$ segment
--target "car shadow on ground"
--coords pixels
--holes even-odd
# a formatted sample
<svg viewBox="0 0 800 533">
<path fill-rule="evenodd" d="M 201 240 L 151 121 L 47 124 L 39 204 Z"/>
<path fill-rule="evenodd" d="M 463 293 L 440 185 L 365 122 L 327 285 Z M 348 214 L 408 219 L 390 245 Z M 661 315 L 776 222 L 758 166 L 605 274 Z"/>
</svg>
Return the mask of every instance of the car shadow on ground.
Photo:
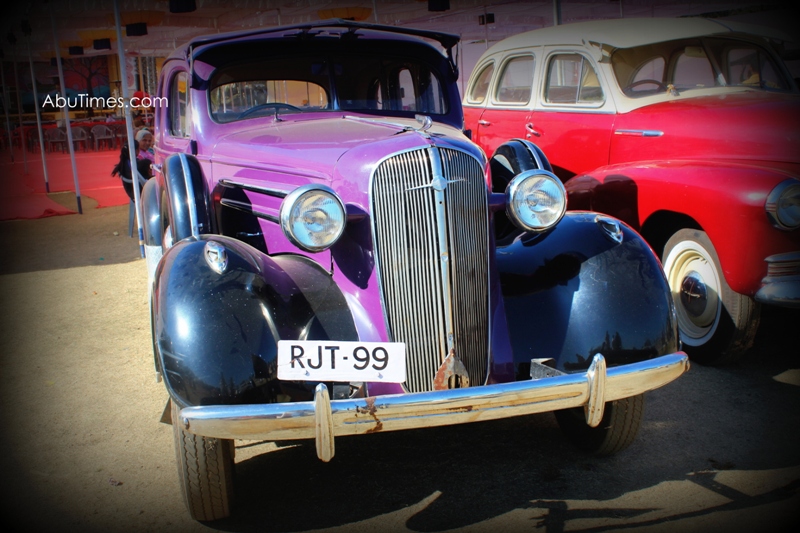
<svg viewBox="0 0 800 533">
<path fill-rule="evenodd" d="M 329 528 L 378 519 L 384 525 L 391 518 L 413 531 L 435 531 L 457 529 L 483 523 L 503 522 L 521 511 L 546 531 L 562 531 L 570 520 L 625 520 L 624 528 L 654 525 L 676 520 L 726 515 L 725 511 L 748 511 L 764 505 L 785 502 L 796 495 L 800 484 L 800 460 L 798 418 L 800 395 L 796 386 L 776 381 L 773 376 L 800 364 L 792 349 L 798 345 L 787 326 L 800 318 L 800 312 L 765 311 L 764 325 L 750 356 L 737 365 L 718 369 L 694 365 L 688 374 L 666 387 L 647 394 L 645 420 L 638 438 L 630 448 L 612 457 L 591 457 L 577 450 L 563 437 L 552 414 L 450 427 L 341 438 L 336 440 L 336 457 L 327 465 L 316 459 L 313 442 L 293 442 L 237 463 L 237 500 L 233 518 L 214 524 L 215 528 L 232 531 L 300 531 Z M 763 479 L 760 489 L 742 489 L 737 479 Z M 686 504 L 686 491 L 708 498 L 708 505 Z M 610 527 L 598 526 L 588 530 L 603 531 Z M 641 494 L 631 504 L 631 493 Z"/>
</svg>

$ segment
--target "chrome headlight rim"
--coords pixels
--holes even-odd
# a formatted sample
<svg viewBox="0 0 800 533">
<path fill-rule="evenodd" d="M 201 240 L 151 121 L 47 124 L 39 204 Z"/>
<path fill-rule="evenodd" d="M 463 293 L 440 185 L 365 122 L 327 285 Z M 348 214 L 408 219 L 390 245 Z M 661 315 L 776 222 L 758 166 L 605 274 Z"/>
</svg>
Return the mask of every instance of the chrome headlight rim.
<svg viewBox="0 0 800 533">
<path fill-rule="evenodd" d="M 794 196 L 800 199 L 800 180 L 794 178 L 790 178 L 780 183 L 772 189 L 767 198 L 765 205 L 765 209 L 772 225 L 777 228 L 786 231 L 792 231 L 800 228 L 800 207 L 795 206 L 790 208 L 799 212 L 792 215 L 788 213 L 787 214 L 783 204 L 788 197 Z"/>
<path fill-rule="evenodd" d="M 508 216 L 516 226 L 527 231 L 540 233 L 548 230 L 556 226 L 563 217 L 566 212 L 567 203 L 566 198 L 566 191 L 560 179 L 554 173 L 541 169 L 533 169 L 521 173 L 515 176 L 509 183 L 506 189 L 506 211 Z M 539 177 L 552 182 L 560 196 L 560 207 L 557 214 L 550 223 L 539 226 L 535 226 L 527 223 L 522 219 L 522 214 L 517 212 L 514 201 L 515 197 L 520 194 L 521 188 L 528 179 L 539 179 Z"/>
<path fill-rule="evenodd" d="M 307 184 L 295 189 L 285 197 L 281 205 L 279 215 L 280 224 L 284 234 L 294 246 L 310 252 L 319 252 L 327 250 L 336 243 L 343 234 L 346 223 L 346 211 L 343 202 L 335 192 L 330 187 L 319 184 Z M 321 193 L 328 196 L 334 201 L 341 213 L 342 224 L 340 228 L 329 241 L 321 245 L 314 245 L 303 241 L 300 237 L 296 235 L 292 229 L 292 224 L 294 221 L 292 217 L 292 212 L 297 203 L 303 199 L 307 194 L 312 194 L 314 193 Z"/>
</svg>

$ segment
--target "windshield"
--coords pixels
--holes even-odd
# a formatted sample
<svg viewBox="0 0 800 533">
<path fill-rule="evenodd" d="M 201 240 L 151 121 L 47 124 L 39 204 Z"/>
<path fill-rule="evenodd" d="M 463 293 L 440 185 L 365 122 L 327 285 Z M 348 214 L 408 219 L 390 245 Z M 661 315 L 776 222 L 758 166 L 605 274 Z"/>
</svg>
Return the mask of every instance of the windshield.
<svg viewBox="0 0 800 533">
<path fill-rule="evenodd" d="M 791 87 L 772 55 L 764 48 L 749 41 L 721 38 L 703 38 L 678 40 L 618 50 L 611 57 L 614 72 L 620 87 L 628 97 L 641 97 L 666 92 L 674 94 L 701 88 L 739 86 L 767 90 L 789 91 Z"/>
<path fill-rule="evenodd" d="M 336 55 L 326 58 L 315 55 L 296 55 L 273 59 L 262 59 L 219 69 L 212 78 L 210 88 L 210 109 L 213 119 L 222 123 L 262 116 L 334 110 L 340 110 L 414 116 L 414 114 L 441 115 L 448 113 L 447 102 L 439 76 L 428 65 L 415 58 L 371 56 L 362 52 L 357 55 Z"/>
</svg>

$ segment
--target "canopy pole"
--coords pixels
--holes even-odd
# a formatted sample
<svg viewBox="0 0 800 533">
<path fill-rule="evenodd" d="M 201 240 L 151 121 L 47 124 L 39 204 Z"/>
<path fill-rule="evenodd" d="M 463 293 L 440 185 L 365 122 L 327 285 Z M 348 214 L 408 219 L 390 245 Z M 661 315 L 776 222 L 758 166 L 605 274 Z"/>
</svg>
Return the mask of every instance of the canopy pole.
<svg viewBox="0 0 800 533">
<path fill-rule="evenodd" d="M 82 214 L 82 206 L 79 182 L 75 158 L 73 140 L 71 129 L 71 124 L 69 114 L 69 100 L 66 92 L 62 65 L 61 62 L 60 49 L 57 37 L 55 22 L 52 9 L 50 13 L 52 31 L 56 56 L 57 67 L 59 78 L 60 90 L 66 103 L 64 109 L 67 140 L 70 156 L 76 196 L 78 214 Z"/>
<path fill-rule="evenodd" d="M 21 97 L 21 85 L 20 87 L 18 72 L 16 58 L 16 45 L 14 46 L 15 56 L 12 60 L 12 66 L 13 66 L 17 100 L 19 125 L 21 150 L 23 155 L 24 171 L 25 175 L 29 174 L 26 151 L 25 132 L 22 113 L 23 113 Z"/>
<path fill-rule="evenodd" d="M 127 81 L 127 72 L 125 60 L 124 47 L 122 37 L 121 24 L 118 0 L 114 0 L 114 14 L 117 39 L 120 74 L 122 82 L 122 92 L 124 104 L 124 108 L 131 174 L 133 182 L 134 200 L 140 252 L 141 257 L 145 258 L 143 230 L 141 219 L 139 180 L 143 179 L 139 174 L 137 169 L 130 103 L 129 87 Z"/>
<path fill-rule="evenodd" d="M 14 156 L 11 127 L 9 115 L 9 97 L 7 93 L 7 89 L 4 72 L 4 61 L 0 60 L 0 81 L 2 82 L 3 102 L 4 112 L 10 152 L 12 164 L 15 161 Z"/>
<path fill-rule="evenodd" d="M 34 104 L 37 120 L 37 125 L 43 169 L 45 188 L 47 193 L 50 192 L 47 166 L 46 161 L 45 146 L 41 116 L 41 111 L 39 105 L 38 94 L 30 43 L 30 35 L 27 40 L 27 47 L 33 92 L 34 100 Z"/>
</svg>

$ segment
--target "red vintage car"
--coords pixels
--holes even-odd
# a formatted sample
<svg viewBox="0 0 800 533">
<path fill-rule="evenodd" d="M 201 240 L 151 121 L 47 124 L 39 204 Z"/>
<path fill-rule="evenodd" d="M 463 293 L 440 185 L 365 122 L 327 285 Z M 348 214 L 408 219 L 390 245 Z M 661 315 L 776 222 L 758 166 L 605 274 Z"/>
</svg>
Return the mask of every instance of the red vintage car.
<svg viewBox="0 0 800 533">
<path fill-rule="evenodd" d="M 544 152 L 569 193 L 569 210 L 592 210 L 614 215 L 638 230 L 660 256 L 675 300 L 681 337 L 688 354 L 700 363 L 723 364 L 739 358 L 752 343 L 759 321 L 761 304 L 800 307 L 800 94 L 779 54 L 783 46 L 773 30 L 708 19 L 685 19 L 627 19 L 578 23 L 532 31 L 508 38 L 488 49 L 476 64 L 463 99 L 466 129 L 489 156 L 511 138 L 521 139 Z M 503 190 L 506 183 L 494 183 L 495 190 Z"/>
</svg>

